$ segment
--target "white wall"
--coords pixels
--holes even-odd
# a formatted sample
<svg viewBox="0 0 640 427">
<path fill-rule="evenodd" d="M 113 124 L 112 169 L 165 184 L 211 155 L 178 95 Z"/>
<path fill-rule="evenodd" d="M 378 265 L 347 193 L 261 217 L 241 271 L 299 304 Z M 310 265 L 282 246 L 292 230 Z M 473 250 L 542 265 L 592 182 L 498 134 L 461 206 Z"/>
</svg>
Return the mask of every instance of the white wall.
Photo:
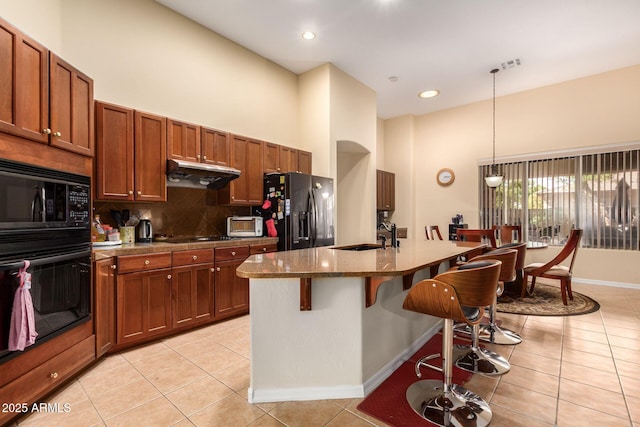
<svg viewBox="0 0 640 427">
<path fill-rule="evenodd" d="M 0 0 L 0 9 L 2 18 L 8 21 L 14 26 L 51 50 L 58 54 L 62 54 L 61 17 L 61 5 L 63 0 Z"/>
<path fill-rule="evenodd" d="M 496 157 L 618 143 L 640 140 L 640 65 L 503 97 L 496 99 Z M 451 216 L 461 212 L 472 229 L 478 226 L 478 160 L 491 156 L 492 124 L 491 100 L 477 103 L 417 117 L 413 120 L 398 118 L 385 121 L 385 154 L 411 140 L 414 190 L 409 200 L 400 196 L 396 187 L 396 213 L 405 209 L 416 213 L 410 231 L 416 238 L 423 238 L 423 225 L 438 225 L 446 233 Z M 609 250 L 581 249 L 574 268 L 574 277 L 606 282 L 640 284 L 637 272 L 628 266 L 640 262 L 640 252 L 624 252 Z M 448 187 L 439 187 L 435 180 L 436 172 L 444 166 L 453 169 L 456 175 L 455 183 Z M 530 251 L 530 258 L 551 259 L 556 249 L 544 251 Z M 386 169 L 399 172 L 389 167 L 385 158 Z M 411 199 L 415 200 L 415 206 L 411 206 Z"/>
</svg>

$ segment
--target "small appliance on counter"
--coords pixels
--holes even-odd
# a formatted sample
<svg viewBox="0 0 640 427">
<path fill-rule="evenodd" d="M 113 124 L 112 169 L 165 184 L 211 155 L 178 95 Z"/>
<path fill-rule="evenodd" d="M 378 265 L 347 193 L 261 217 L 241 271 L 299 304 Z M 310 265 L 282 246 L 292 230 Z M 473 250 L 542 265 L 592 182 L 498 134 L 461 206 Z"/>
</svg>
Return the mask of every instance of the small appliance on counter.
<svg viewBox="0 0 640 427">
<path fill-rule="evenodd" d="M 233 216 L 231 217 L 227 217 L 227 236 L 232 237 L 263 237 L 263 218 L 258 216 Z"/>
<path fill-rule="evenodd" d="M 140 219 L 137 225 L 137 232 L 136 241 L 140 243 L 151 243 L 153 239 L 153 230 L 151 222 L 149 219 Z"/>
</svg>

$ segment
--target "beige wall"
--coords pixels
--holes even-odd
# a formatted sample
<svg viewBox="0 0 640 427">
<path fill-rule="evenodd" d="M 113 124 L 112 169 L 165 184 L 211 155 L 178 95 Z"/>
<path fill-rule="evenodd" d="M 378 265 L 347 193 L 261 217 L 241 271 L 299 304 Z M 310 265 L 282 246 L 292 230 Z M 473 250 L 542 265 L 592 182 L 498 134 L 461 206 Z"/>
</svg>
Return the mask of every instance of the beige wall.
<svg viewBox="0 0 640 427">
<path fill-rule="evenodd" d="M 3 17 L 94 78 L 96 99 L 102 100 L 298 148 L 298 98 L 297 75 L 216 34 L 151 0 L 107 0 L 13 1 L 2 0 Z M 42 18 L 50 13 L 53 18 Z"/>
<path fill-rule="evenodd" d="M 496 157 L 562 149 L 611 144 L 640 140 L 640 65 L 499 98 L 496 102 Z M 446 232 L 451 216 L 461 212 L 471 228 L 478 227 L 478 160 L 491 156 L 491 100 L 417 117 L 413 121 L 401 118 L 385 121 L 385 156 L 389 155 L 394 146 L 403 146 L 411 137 L 413 173 L 400 169 L 391 169 L 386 158 L 384 166 L 400 175 L 410 174 L 414 186 L 408 190 L 409 197 L 396 199 L 396 212 L 405 209 L 416 214 L 410 230 L 414 238 L 424 238 L 423 225 L 438 225 Z M 574 276 L 599 282 L 640 284 L 637 273 L 627 266 L 640 262 L 640 252 L 582 249 L 576 263 Z M 456 175 L 455 183 L 448 187 L 439 187 L 435 179 L 436 172 L 443 167 L 452 168 Z M 549 249 L 545 251 L 530 251 L 529 259 L 550 259 L 556 250 Z"/>
</svg>

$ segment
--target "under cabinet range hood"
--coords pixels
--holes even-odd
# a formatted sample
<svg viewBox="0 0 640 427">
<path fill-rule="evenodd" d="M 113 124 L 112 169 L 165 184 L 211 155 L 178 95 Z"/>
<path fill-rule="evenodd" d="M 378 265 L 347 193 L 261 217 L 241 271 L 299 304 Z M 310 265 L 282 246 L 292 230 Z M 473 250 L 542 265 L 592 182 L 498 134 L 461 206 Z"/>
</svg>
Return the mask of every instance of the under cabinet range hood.
<svg viewBox="0 0 640 427">
<path fill-rule="evenodd" d="M 219 189 L 223 187 L 230 181 L 239 177 L 241 172 L 237 169 L 224 166 L 170 159 L 172 160 L 167 160 L 167 186 L 209 189 Z"/>
</svg>

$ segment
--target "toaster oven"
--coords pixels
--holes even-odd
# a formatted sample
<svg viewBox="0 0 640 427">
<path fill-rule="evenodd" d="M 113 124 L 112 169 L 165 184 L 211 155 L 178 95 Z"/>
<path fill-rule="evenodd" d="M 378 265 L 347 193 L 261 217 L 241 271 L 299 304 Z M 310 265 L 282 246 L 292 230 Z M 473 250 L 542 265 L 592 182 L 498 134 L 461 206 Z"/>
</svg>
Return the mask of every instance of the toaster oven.
<svg viewBox="0 0 640 427">
<path fill-rule="evenodd" d="M 263 237 L 263 218 L 256 216 L 233 216 L 231 217 L 227 217 L 227 235 L 230 237 Z"/>
</svg>

